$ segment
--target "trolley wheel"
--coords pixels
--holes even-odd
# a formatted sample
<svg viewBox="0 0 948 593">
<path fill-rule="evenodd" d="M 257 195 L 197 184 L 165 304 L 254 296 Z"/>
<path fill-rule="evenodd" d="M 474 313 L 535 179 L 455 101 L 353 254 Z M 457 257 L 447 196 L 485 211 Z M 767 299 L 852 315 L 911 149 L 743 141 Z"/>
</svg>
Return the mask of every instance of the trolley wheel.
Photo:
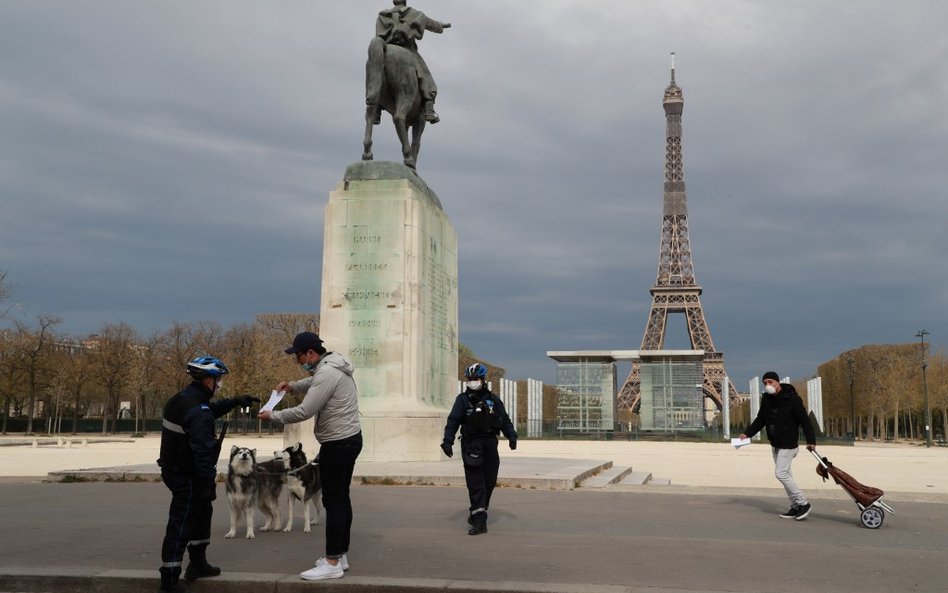
<svg viewBox="0 0 948 593">
<path fill-rule="evenodd" d="M 861 521 L 864 526 L 870 529 L 878 529 L 883 523 L 885 514 L 883 510 L 874 506 L 870 506 L 861 512 Z"/>
</svg>

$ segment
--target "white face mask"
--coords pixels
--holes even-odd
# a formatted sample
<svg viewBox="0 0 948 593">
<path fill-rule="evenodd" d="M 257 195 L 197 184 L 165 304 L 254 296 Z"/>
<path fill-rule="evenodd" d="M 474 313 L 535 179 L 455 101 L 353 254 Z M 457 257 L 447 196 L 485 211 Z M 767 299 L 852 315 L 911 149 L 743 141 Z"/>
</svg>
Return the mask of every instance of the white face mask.
<svg viewBox="0 0 948 593">
<path fill-rule="evenodd" d="M 469 381 L 466 383 L 467 387 L 471 390 L 480 390 L 482 387 L 482 383 L 479 379 L 474 381 Z"/>
<path fill-rule="evenodd" d="M 771 395 L 776 393 L 776 388 L 771 385 L 767 385 L 764 387 L 764 391 L 768 394 L 772 394 Z"/>
</svg>

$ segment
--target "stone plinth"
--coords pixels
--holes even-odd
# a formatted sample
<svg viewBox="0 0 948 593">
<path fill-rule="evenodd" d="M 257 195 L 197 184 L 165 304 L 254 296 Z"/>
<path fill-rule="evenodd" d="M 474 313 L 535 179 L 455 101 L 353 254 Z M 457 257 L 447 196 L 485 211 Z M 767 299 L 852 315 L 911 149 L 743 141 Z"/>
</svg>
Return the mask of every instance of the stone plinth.
<svg viewBox="0 0 948 593">
<path fill-rule="evenodd" d="M 320 334 L 329 349 L 342 353 L 354 363 L 365 446 L 360 459 L 367 461 L 417 461 L 438 459 L 443 422 L 456 394 L 457 374 L 457 235 L 437 196 L 413 170 L 398 163 L 367 161 L 350 164 L 343 180 L 331 194 L 326 210 L 320 318 Z"/>
</svg>

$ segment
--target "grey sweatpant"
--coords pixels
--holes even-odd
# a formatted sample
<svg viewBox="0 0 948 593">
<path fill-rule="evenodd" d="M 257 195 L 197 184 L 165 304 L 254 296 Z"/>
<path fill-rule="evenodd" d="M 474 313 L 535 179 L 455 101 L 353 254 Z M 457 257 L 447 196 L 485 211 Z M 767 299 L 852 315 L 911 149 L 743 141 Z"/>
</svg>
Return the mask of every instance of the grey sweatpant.
<svg viewBox="0 0 948 593">
<path fill-rule="evenodd" d="M 780 449 L 772 447 L 772 451 L 775 465 L 775 476 L 781 483 L 785 489 L 791 503 L 791 507 L 799 507 L 807 504 L 807 499 L 794 480 L 791 469 L 792 460 L 798 455 L 799 448 L 787 449 Z"/>
</svg>

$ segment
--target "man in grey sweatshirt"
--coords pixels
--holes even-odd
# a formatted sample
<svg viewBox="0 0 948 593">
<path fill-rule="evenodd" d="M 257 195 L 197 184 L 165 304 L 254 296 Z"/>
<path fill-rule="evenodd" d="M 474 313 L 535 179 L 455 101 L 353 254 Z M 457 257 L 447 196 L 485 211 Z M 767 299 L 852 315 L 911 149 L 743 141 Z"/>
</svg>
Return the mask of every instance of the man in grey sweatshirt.
<svg viewBox="0 0 948 593">
<path fill-rule="evenodd" d="M 294 382 L 282 381 L 276 387 L 277 391 L 305 394 L 301 403 L 295 407 L 277 411 L 259 413 L 259 418 L 280 424 L 297 423 L 316 416 L 314 433 L 320 445 L 318 456 L 323 504 L 326 510 L 326 555 L 317 560 L 315 566 L 301 573 L 303 580 L 318 580 L 340 578 L 348 568 L 348 552 L 353 515 L 350 494 L 350 486 L 356 460 L 362 449 L 362 440 L 356 385 L 352 375 L 355 368 L 342 354 L 327 351 L 318 335 L 312 332 L 303 332 L 296 335 L 292 346 L 284 352 L 297 356 L 297 361 L 311 376 Z"/>
</svg>

